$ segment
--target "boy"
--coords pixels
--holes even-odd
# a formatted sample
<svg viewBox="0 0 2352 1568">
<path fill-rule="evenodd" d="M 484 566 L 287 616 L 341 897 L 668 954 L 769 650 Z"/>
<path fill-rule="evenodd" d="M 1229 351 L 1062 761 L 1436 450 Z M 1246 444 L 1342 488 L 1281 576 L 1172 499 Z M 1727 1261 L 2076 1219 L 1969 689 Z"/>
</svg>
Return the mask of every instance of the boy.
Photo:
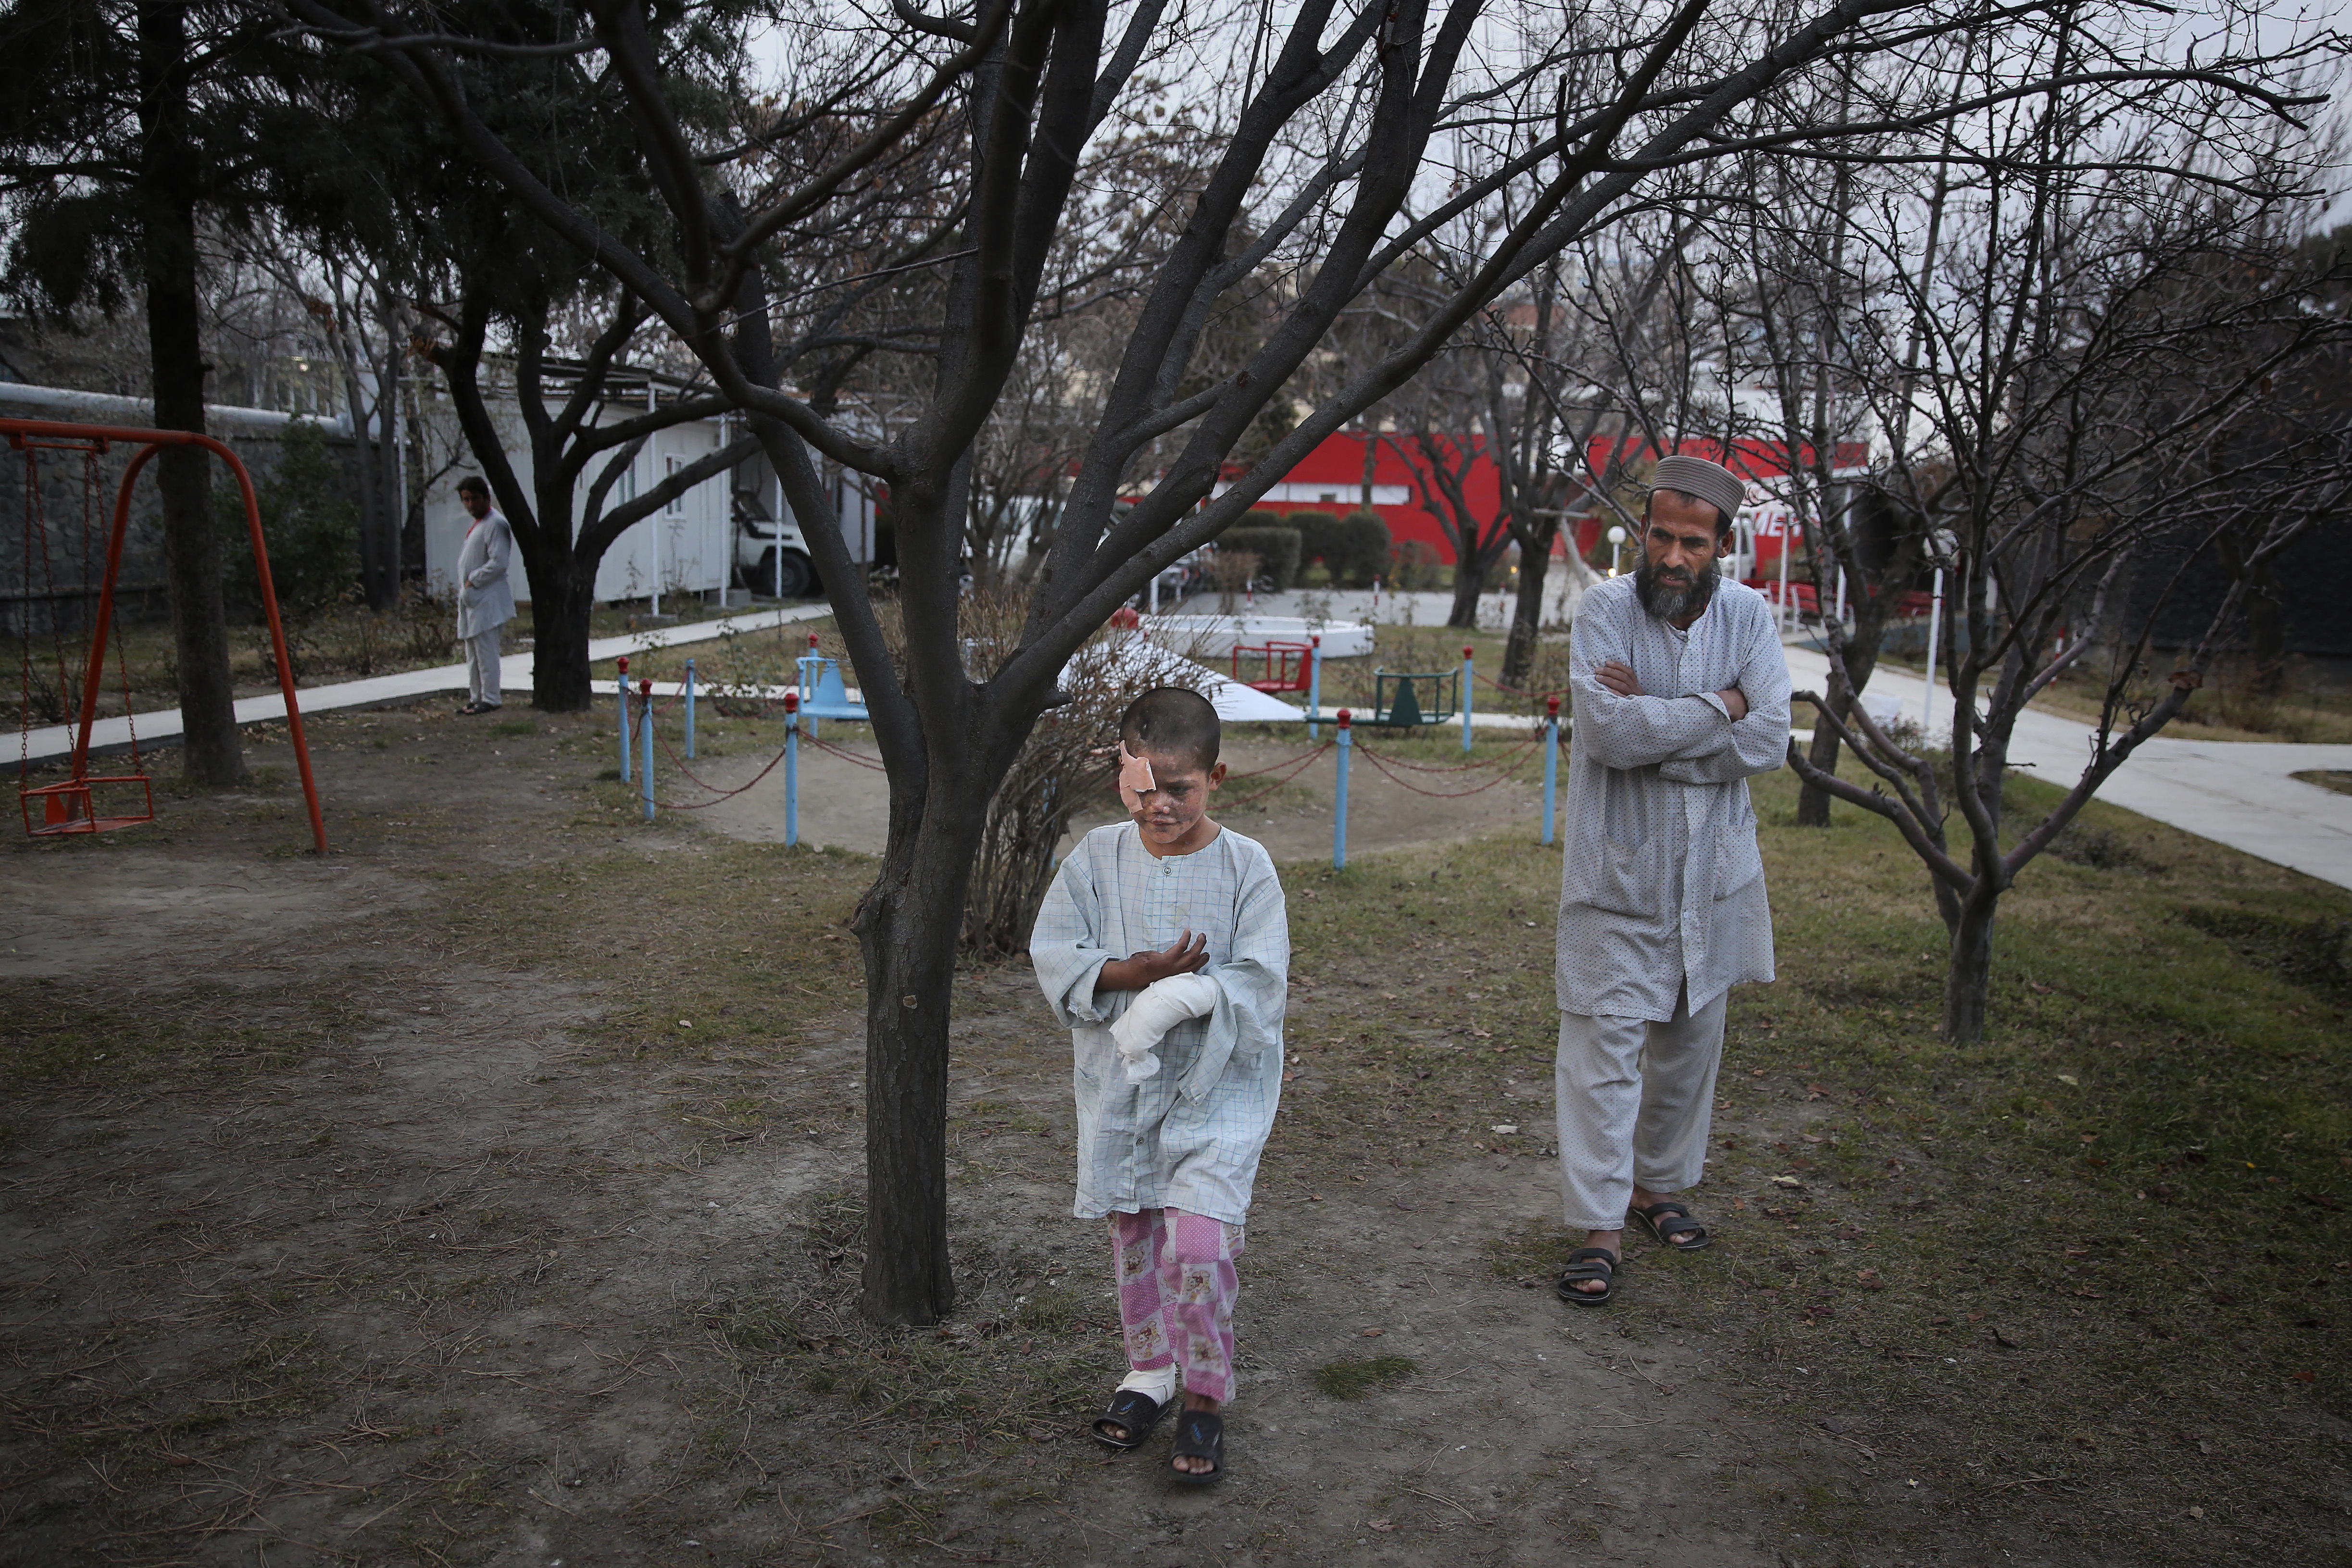
<svg viewBox="0 0 2352 1568">
<path fill-rule="evenodd" d="M 1213 1484 L 1224 1471 L 1222 1407 L 1234 1394 L 1232 1313 L 1252 1185 L 1279 1097 L 1289 952 L 1284 894 L 1265 851 L 1208 818 L 1209 798 L 1224 778 L 1216 711 L 1200 694 L 1162 686 L 1139 696 L 1121 718 L 1120 795 L 1133 820 L 1096 829 L 1073 848 L 1050 886 L 1032 936 L 1031 957 L 1056 1019 L 1073 1031 L 1078 1140 L 1077 1218 L 1108 1218 L 1129 1373 L 1092 1429 L 1099 1439 L 1120 1449 L 1139 1447 L 1172 1402 L 1181 1366 L 1185 1399 L 1171 1466 L 1181 1483 Z"/>
</svg>

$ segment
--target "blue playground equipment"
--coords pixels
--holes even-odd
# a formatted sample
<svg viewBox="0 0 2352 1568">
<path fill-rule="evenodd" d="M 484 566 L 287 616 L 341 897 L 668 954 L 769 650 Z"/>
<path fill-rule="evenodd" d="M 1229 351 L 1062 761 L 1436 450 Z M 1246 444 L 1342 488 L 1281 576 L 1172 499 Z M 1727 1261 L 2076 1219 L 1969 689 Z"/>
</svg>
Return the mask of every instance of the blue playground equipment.
<svg viewBox="0 0 2352 1568">
<path fill-rule="evenodd" d="M 870 716 L 866 706 L 850 701 L 839 662 L 815 653 L 817 638 L 813 632 L 808 640 L 812 651 L 796 661 L 799 677 L 800 714 L 810 721 L 809 732 L 813 738 L 819 735 L 817 721 L 828 717 L 845 720 L 866 721 Z"/>
</svg>

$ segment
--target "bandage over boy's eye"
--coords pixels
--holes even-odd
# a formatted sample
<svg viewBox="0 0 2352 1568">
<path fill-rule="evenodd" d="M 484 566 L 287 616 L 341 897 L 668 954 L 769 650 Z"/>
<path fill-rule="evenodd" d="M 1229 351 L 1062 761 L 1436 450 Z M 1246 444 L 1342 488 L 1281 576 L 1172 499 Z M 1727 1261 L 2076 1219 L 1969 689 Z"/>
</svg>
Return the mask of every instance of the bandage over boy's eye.
<svg viewBox="0 0 2352 1568">
<path fill-rule="evenodd" d="M 1142 810 L 1142 795 L 1157 790 L 1156 781 L 1148 759 L 1131 753 L 1123 739 L 1118 747 L 1120 763 L 1118 788 L 1122 793 L 1130 797 L 1130 810 Z"/>
<path fill-rule="evenodd" d="M 1155 1075 L 1161 1065 L 1153 1051 L 1168 1032 L 1191 1019 L 1207 1015 L 1214 1009 L 1220 993 L 1216 981 L 1198 972 L 1162 977 L 1140 992 L 1109 1030 L 1128 1082 L 1141 1082 Z"/>
</svg>

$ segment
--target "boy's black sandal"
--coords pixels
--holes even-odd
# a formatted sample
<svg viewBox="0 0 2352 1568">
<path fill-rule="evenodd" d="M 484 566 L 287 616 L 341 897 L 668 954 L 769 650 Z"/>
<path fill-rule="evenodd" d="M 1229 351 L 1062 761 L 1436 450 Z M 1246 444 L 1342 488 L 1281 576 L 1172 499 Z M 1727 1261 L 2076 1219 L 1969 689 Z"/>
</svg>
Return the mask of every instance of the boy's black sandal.
<svg viewBox="0 0 2352 1568">
<path fill-rule="evenodd" d="M 1193 1487 L 1213 1484 L 1223 1478 L 1224 1447 L 1221 1415 L 1210 1411 L 1184 1410 L 1180 1418 L 1171 1459 L 1190 1458 L 1212 1460 L 1212 1469 L 1195 1472 L 1171 1469 L 1174 1480 Z"/>
<path fill-rule="evenodd" d="M 1130 1449 L 1142 1446 L 1156 1427 L 1167 1406 L 1137 1389 L 1122 1389 L 1115 1393 L 1103 1415 L 1095 1419 L 1090 1429 L 1097 1439 L 1115 1448 Z M 1114 1437 L 1105 1429 L 1110 1426 L 1125 1430 L 1125 1437 Z"/>
<path fill-rule="evenodd" d="M 1600 1306 L 1611 1301 L 1613 1293 L 1613 1276 L 1619 1259 L 1606 1249 L 1588 1247 L 1574 1251 L 1556 1287 L 1557 1293 L 1563 1301 L 1580 1306 Z M 1587 1291 L 1574 1288 L 1579 1282 L 1600 1280 L 1603 1288 L 1598 1291 Z"/>
<path fill-rule="evenodd" d="M 1672 1249 L 1687 1251 L 1704 1249 L 1710 1243 L 1706 1228 L 1691 1218 L 1689 1209 L 1678 1202 L 1665 1201 L 1645 1207 L 1632 1208 L 1631 1215 L 1639 1219 L 1661 1245 Z"/>
</svg>

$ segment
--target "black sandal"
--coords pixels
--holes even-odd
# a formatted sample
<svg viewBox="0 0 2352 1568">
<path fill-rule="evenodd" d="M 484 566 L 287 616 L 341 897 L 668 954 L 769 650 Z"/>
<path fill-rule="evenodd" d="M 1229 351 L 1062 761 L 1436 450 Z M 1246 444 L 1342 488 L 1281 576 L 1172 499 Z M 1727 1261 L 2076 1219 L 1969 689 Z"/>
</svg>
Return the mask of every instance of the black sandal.
<svg viewBox="0 0 2352 1568">
<path fill-rule="evenodd" d="M 1114 1394 L 1104 1414 L 1092 1422 L 1091 1435 L 1108 1446 L 1123 1450 L 1136 1448 L 1147 1441 L 1168 1406 L 1136 1389 L 1120 1389 Z M 1116 1426 L 1127 1434 L 1124 1438 L 1112 1437 L 1105 1427 Z"/>
<path fill-rule="evenodd" d="M 1223 1471 L 1223 1438 L 1222 1416 L 1218 1413 L 1189 1409 L 1181 1415 L 1171 1453 L 1171 1475 L 1178 1483 L 1202 1487 L 1221 1480 Z M 1192 1472 L 1172 1469 L 1172 1460 L 1184 1458 L 1206 1458 L 1213 1462 L 1213 1468 L 1205 1471 Z"/>
<path fill-rule="evenodd" d="M 1611 1301 L 1613 1294 L 1613 1275 L 1619 1261 L 1618 1256 L 1602 1248 L 1587 1247 L 1574 1251 L 1556 1287 L 1556 1293 L 1564 1301 L 1581 1306 L 1600 1306 Z M 1572 1288 L 1579 1282 L 1598 1280 L 1604 1287 L 1595 1293 Z"/>
<path fill-rule="evenodd" d="M 1628 1217 L 1640 1218 L 1657 1242 L 1670 1249 L 1686 1251 L 1701 1249 L 1709 1245 L 1709 1237 L 1706 1227 L 1693 1219 L 1687 1207 L 1678 1202 L 1665 1201 L 1643 1208 L 1632 1208 Z"/>
</svg>

